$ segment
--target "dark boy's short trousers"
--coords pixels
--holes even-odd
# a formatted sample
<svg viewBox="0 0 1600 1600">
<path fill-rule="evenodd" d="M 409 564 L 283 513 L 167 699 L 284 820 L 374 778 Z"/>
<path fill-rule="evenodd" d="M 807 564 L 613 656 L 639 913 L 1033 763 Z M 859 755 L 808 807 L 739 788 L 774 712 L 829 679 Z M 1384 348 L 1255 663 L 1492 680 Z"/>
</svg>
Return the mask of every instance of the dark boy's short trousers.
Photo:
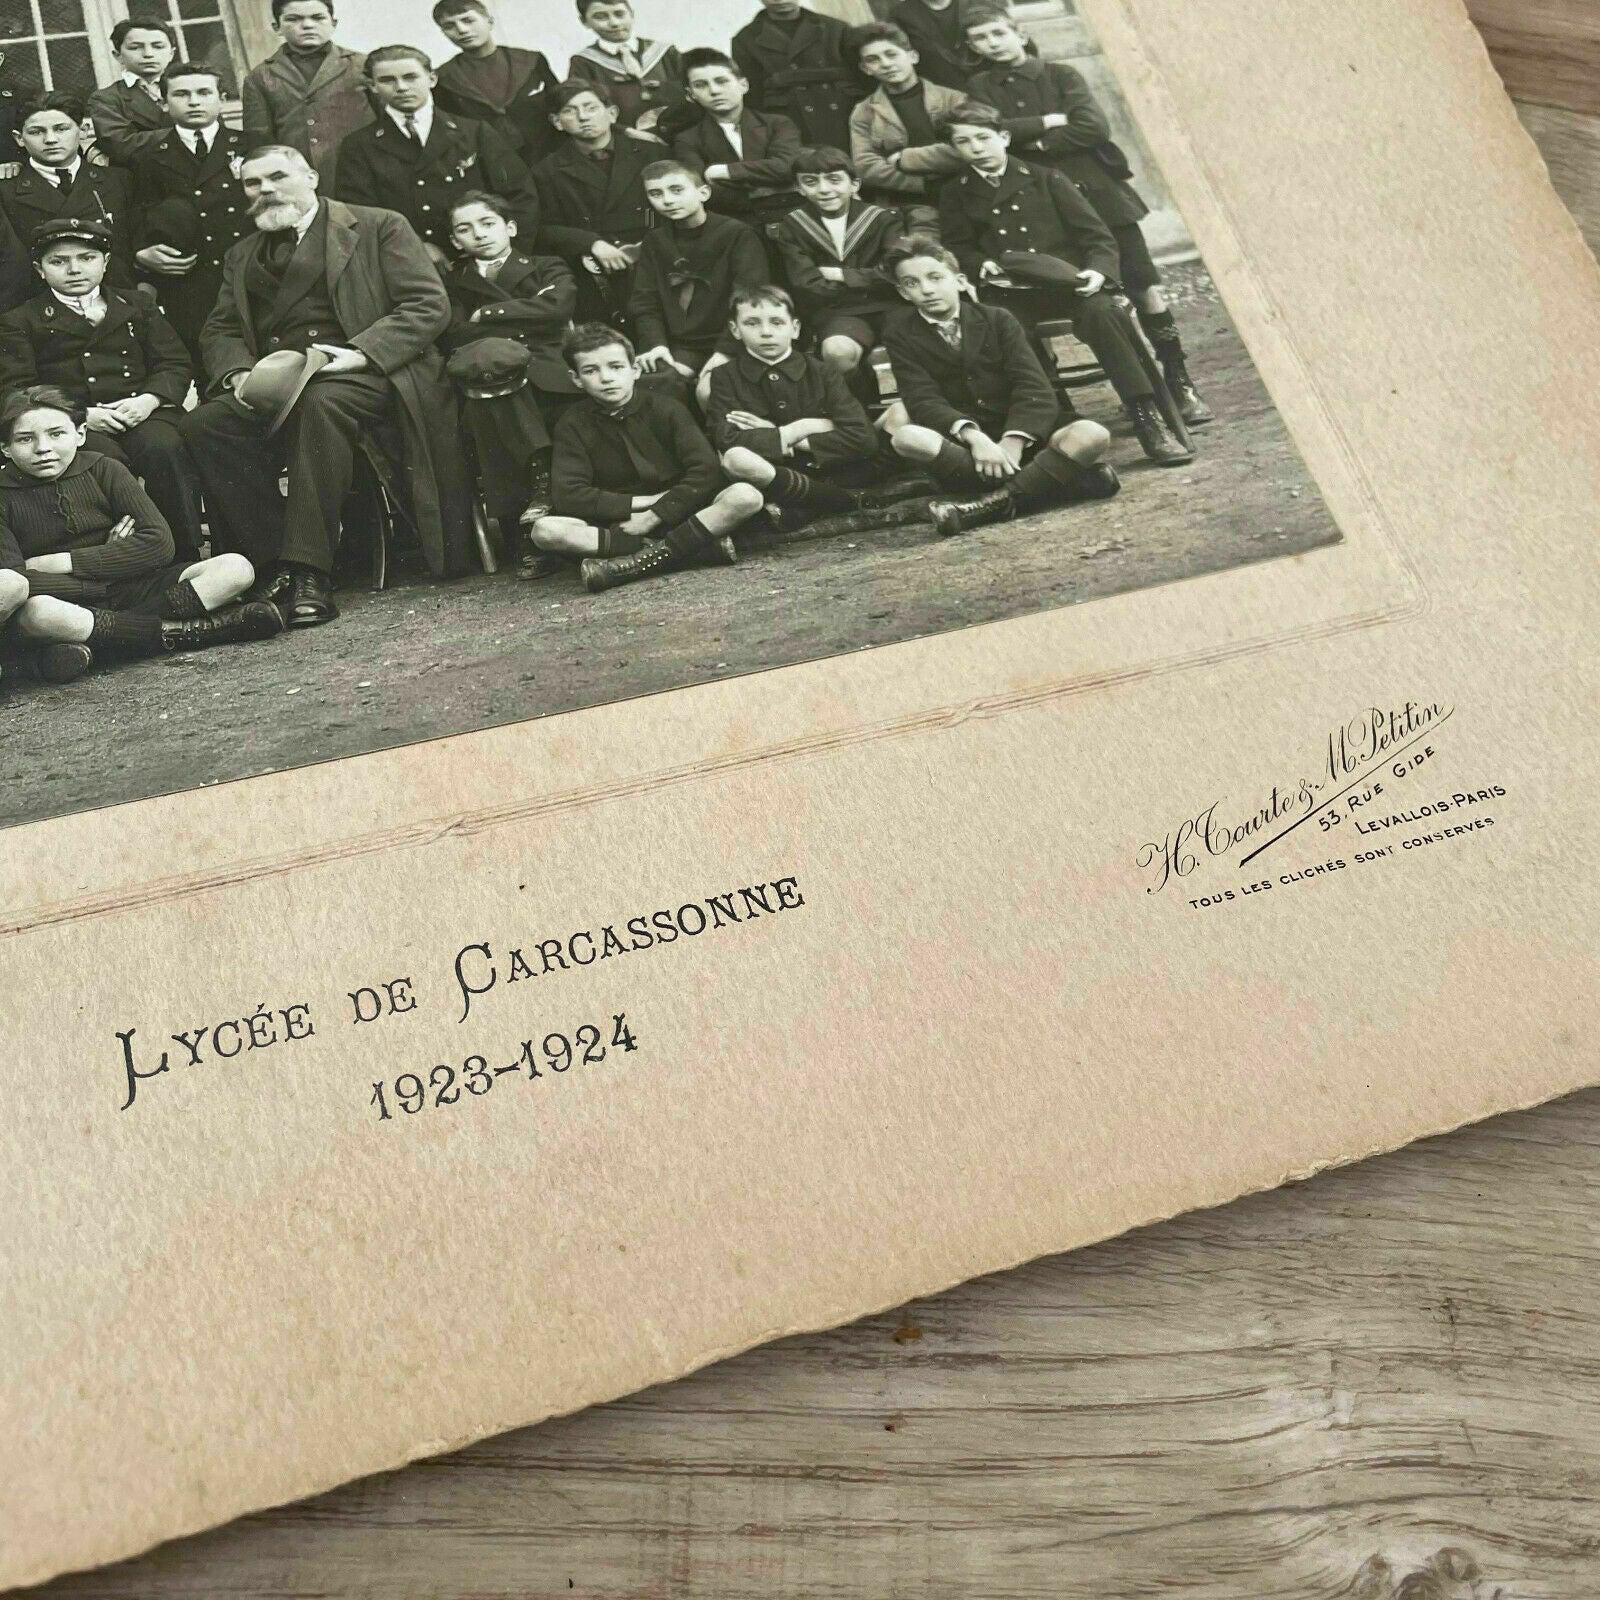
<svg viewBox="0 0 1600 1600">
<path fill-rule="evenodd" d="M 1120 261 L 1120 281 L 1125 291 L 1131 295 L 1139 294 L 1162 283 L 1162 275 L 1151 255 L 1140 225 L 1136 222 L 1111 229 L 1119 251 Z"/>
<path fill-rule="evenodd" d="M 815 325 L 818 344 L 830 337 L 841 336 L 852 340 L 866 353 L 881 343 L 881 329 L 888 308 L 859 308 L 853 311 L 825 312 L 818 315 Z"/>
<path fill-rule="evenodd" d="M 105 599 L 93 603 L 94 608 L 156 614 L 162 596 L 177 583 L 189 564 L 179 562 L 148 574 L 115 581 L 109 584 Z"/>
</svg>

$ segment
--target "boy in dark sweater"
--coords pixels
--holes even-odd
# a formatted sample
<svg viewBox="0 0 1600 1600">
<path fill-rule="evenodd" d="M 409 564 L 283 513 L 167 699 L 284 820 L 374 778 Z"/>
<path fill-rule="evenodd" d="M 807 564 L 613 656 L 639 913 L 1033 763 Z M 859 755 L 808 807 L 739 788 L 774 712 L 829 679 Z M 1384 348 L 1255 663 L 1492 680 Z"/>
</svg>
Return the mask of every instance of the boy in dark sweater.
<svg viewBox="0 0 1600 1600">
<path fill-rule="evenodd" d="M 877 380 L 862 362 L 881 339 L 882 319 L 899 302 L 883 267 L 889 251 L 905 234 L 900 211 L 860 201 L 860 182 L 849 158 L 840 150 L 825 146 L 802 149 L 795 166 L 795 181 L 804 203 L 768 230 L 783 262 L 784 274 L 802 312 L 812 324 L 823 361 L 851 382 L 865 403 L 877 399 Z"/>
<path fill-rule="evenodd" d="M 709 563 L 732 565 L 738 558 L 730 533 L 762 508 L 762 494 L 747 482 L 722 487 L 717 455 L 681 401 L 640 387 L 633 345 L 616 330 L 592 322 L 573 328 L 564 342 L 564 353 L 584 399 L 567 410 L 556 424 L 552 470 L 553 513 L 533 520 L 530 536 L 536 547 L 555 556 L 579 556 L 584 585 L 593 593 L 683 566 Z"/>
<path fill-rule="evenodd" d="M 0 451 L 7 459 L 0 471 L 0 567 L 15 568 L 18 555 L 30 592 L 9 630 L 37 648 L 37 670 L 48 681 L 70 681 L 94 665 L 95 653 L 146 655 L 274 636 L 284 628 L 277 608 L 265 602 L 236 603 L 254 581 L 254 571 L 245 557 L 229 553 L 191 564 L 174 563 L 172 532 L 126 466 L 85 449 L 85 411 L 58 388 L 38 384 L 15 391 L 0 406 Z"/>
<path fill-rule="evenodd" d="M 871 475 L 879 438 L 841 375 L 816 357 L 795 348 L 801 327 L 790 294 L 770 283 L 734 291 L 730 308 L 731 326 L 740 347 L 736 355 L 712 373 L 707 414 L 708 431 L 730 479 L 755 485 L 768 503 L 803 521 L 830 513 L 846 514 L 835 531 L 850 531 L 911 518 L 915 507 L 902 516 L 887 514 L 880 496 L 850 487 Z"/>
<path fill-rule="evenodd" d="M 685 161 L 670 158 L 647 165 L 642 175 L 646 196 L 659 225 L 643 238 L 628 314 L 639 341 L 639 367 L 643 373 L 675 372 L 694 387 L 697 400 L 704 408 L 712 370 L 737 349 L 727 326 L 729 298 L 737 286 L 764 281 L 769 272 L 761 239 L 742 222 L 706 211 L 711 192 L 702 173 Z"/>
<path fill-rule="evenodd" d="M 1043 61 L 1028 54 L 1028 42 L 1018 23 L 1003 9 L 991 7 L 971 11 L 962 21 L 966 38 L 984 65 L 970 80 L 969 94 L 1000 109 L 1007 132 L 1030 163 L 1053 167 L 1075 183 L 1109 228 L 1119 250 L 1121 286 L 1135 304 L 1141 324 L 1155 349 L 1184 421 L 1194 426 L 1214 419 L 1188 373 L 1182 342 L 1140 224 L 1149 209 L 1130 181 L 1132 174 L 1122 150 L 1112 141 L 1110 124 L 1081 73 L 1065 63 Z"/>
<path fill-rule="evenodd" d="M 193 559 L 202 536 L 198 486 L 176 425 L 192 380 L 187 349 L 170 323 L 144 296 L 105 285 L 112 234 L 102 223 L 62 218 L 36 229 L 31 243 L 35 269 L 48 290 L 0 317 L 0 393 L 41 382 L 60 388 L 87 406 L 90 449 L 133 467 L 171 528 L 180 555 Z"/>
<path fill-rule="evenodd" d="M 907 305 L 889 319 L 885 338 L 901 399 L 885 419 L 896 454 L 923 465 L 953 487 L 981 491 L 970 498 L 935 501 L 928 509 L 937 530 L 946 535 L 1070 501 L 1111 498 L 1121 486 L 1117 474 L 1103 459 L 1111 436 L 1100 424 L 1065 414 L 1018 320 L 1004 308 L 979 304 L 965 297 L 966 281 L 953 254 L 928 235 L 911 235 L 892 254 L 896 287 Z"/>
</svg>

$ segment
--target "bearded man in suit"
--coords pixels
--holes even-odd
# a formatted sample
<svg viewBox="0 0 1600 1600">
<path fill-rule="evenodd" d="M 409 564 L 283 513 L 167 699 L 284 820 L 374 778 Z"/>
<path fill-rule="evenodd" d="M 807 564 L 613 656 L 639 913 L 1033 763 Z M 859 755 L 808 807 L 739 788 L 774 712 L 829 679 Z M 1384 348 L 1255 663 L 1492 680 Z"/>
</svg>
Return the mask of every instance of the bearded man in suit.
<svg viewBox="0 0 1600 1600">
<path fill-rule="evenodd" d="M 452 577 L 466 570 L 469 509 L 456 438 L 456 402 L 434 342 L 451 321 L 449 299 L 420 238 L 398 213 L 321 199 L 316 174 L 302 153 L 288 146 L 265 146 L 247 153 L 239 172 L 256 231 L 228 251 L 218 303 L 201 334 L 207 372 L 213 375 L 213 397 L 185 417 L 182 429 L 223 548 L 241 551 L 264 577 L 258 594 L 279 604 L 291 629 L 333 621 L 331 572 L 357 453 L 369 440 L 401 468 L 395 475 L 433 573 Z M 286 414 L 254 410 L 239 395 L 259 359 L 280 352 L 314 352 L 322 364 Z M 288 500 L 279 493 L 279 473 L 287 467 Z"/>
</svg>

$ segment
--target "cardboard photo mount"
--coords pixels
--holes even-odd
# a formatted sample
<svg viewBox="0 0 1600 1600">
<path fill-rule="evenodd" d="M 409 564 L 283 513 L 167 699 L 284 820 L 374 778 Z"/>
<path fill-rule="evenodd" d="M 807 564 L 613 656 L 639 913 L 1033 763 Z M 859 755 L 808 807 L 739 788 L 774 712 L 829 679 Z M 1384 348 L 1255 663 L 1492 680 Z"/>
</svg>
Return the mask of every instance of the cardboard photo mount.
<svg viewBox="0 0 1600 1600">
<path fill-rule="evenodd" d="M 1291 9 L 1251 0 L 1082 0 L 1226 302 L 1345 535 L 1339 546 L 1082 606 L 612 706 L 11 830 L 4 837 L 0 1306 L 0 1584 L 25 1584 L 665 1379 L 782 1334 L 838 1323 L 976 1275 L 1303 1175 L 1592 1082 L 1595 998 L 1594 511 L 1600 500 L 1600 279 L 1456 0 Z M 1239 845 L 1210 852 L 1211 827 L 1269 813 L 1338 755 L 1385 716 L 1383 756 L 1339 769 L 1338 824 L 1285 811 Z M 664 912 L 680 935 L 589 964 L 533 958 L 555 945 Z M 682 911 L 745 887 L 774 906 L 689 933 Z M 404 1110 L 394 1085 L 448 1067 L 455 1100 Z M 1195 864 L 1161 885 L 1150 863 L 1171 854 Z M 519 1057 L 545 1070 L 467 1084 Z M 205 1029 L 201 1062 L 175 1040 Z"/>
</svg>

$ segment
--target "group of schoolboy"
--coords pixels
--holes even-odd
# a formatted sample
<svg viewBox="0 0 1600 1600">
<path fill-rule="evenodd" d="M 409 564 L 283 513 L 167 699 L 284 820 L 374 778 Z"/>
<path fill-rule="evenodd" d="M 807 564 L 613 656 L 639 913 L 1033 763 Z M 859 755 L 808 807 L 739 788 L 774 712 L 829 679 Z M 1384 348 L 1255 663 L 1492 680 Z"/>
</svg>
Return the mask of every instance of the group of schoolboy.
<svg viewBox="0 0 1600 1600">
<path fill-rule="evenodd" d="M 0 164 L 0 640 L 45 680 L 68 681 L 103 659 L 251 640 L 333 620 L 332 558 L 358 452 L 396 464 L 435 573 L 463 571 L 465 501 L 450 471 L 465 439 L 489 513 L 522 533 L 521 577 L 542 577 L 576 559 L 591 592 L 682 567 L 734 563 L 733 531 L 763 511 L 781 527 L 828 518 L 840 529 L 925 518 L 944 536 L 1043 507 L 1116 494 L 1106 431 L 1061 400 L 1027 326 L 1066 319 L 1104 367 L 1147 457 L 1163 465 L 1191 459 L 1162 416 L 1128 300 L 1186 422 L 1209 421 L 1139 225 L 1146 210 L 1100 106 L 1073 68 L 1040 60 L 1007 10 L 966 0 L 901 0 L 891 20 L 854 28 L 788 0 L 767 0 L 726 53 L 639 37 L 630 0 L 577 0 L 593 38 L 558 80 L 541 52 L 496 44 L 487 0 L 437 0 L 434 21 L 458 53 L 440 65 L 404 43 L 361 55 L 336 44 L 333 0 L 272 0 L 281 48 L 244 81 L 242 130 L 223 123 L 225 83 L 211 66 L 179 60 L 165 23 L 124 20 L 110 36 L 122 77 L 82 103 L 54 93 L 16 107 L 18 159 Z M 899 397 L 884 409 L 868 355 L 886 349 Z"/>
</svg>

